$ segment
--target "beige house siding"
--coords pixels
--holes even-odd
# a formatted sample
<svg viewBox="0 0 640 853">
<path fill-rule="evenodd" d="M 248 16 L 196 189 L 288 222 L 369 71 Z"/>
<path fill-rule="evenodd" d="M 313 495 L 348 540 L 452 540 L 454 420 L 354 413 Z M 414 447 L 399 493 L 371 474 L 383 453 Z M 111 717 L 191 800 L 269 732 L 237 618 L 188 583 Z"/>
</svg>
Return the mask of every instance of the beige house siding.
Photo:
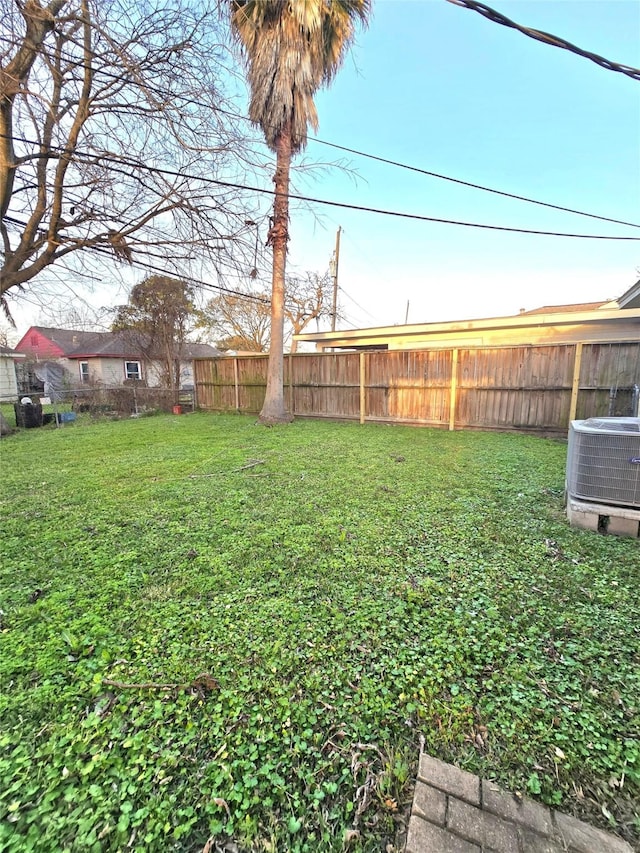
<svg viewBox="0 0 640 853">
<path fill-rule="evenodd" d="M 143 376 L 149 387 L 161 387 L 165 384 L 162 379 L 163 368 L 159 361 L 152 361 L 147 363 L 142 363 Z M 180 386 L 192 385 L 194 381 L 193 376 L 193 363 L 190 361 L 182 361 L 180 365 Z M 124 372 L 124 365 L 122 368 Z"/>
<path fill-rule="evenodd" d="M 406 350 L 463 347 L 482 347 L 586 343 L 640 341 L 640 308 L 626 309 L 601 309 L 593 311 L 522 315 L 476 320 L 351 330 L 346 332 L 329 332 L 297 335 L 297 341 L 315 342 L 317 350 L 334 349 L 383 348 L 391 350 Z"/>
<path fill-rule="evenodd" d="M 450 333 L 439 333 L 423 336 L 390 338 L 387 345 L 390 350 L 433 348 L 448 348 L 453 346 L 470 347 L 477 346 L 482 347 L 555 344 L 586 342 L 603 342 L 634 341 L 640 339 L 640 319 L 624 323 L 583 325 L 579 324 L 557 327 L 531 327 L 524 329 L 495 329 L 487 330 L 480 335 L 476 332 L 460 332 L 453 338 Z"/>
<path fill-rule="evenodd" d="M 95 357 L 83 359 L 63 359 L 59 360 L 73 377 L 74 384 L 81 384 L 80 362 L 87 362 L 89 371 L 89 382 L 109 386 L 122 386 L 126 379 L 125 368 L 125 361 L 139 361 L 141 368 L 142 379 L 151 388 L 163 387 L 162 376 L 162 365 L 156 361 L 146 362 L 140 358 L 102 358 Z M 181 385 L 193 384 L 193 371 L 191 362 L 181 362 Z"/>
</svg>

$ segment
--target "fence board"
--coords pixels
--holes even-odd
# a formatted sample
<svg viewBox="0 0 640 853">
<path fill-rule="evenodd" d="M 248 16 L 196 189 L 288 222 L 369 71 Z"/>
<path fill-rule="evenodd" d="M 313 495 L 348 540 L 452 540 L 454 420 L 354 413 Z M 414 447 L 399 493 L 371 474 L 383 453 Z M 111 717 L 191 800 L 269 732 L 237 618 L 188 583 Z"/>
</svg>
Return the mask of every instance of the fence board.
<svg viewBox="0 0 640 853">
<path fill-rule="evenodd" d="M 575 367 L 579 367 L 577 390 L 576 418 L 631 413 L 635 386 L 640 386 L 640 342 L 626 343 L 583 344 L 581 359 L 576 363 L 576 344 L 481 348 L 459 348 L 454 359 L 454 349 L 432 350 L 311 353 L 288 355 L 285 364 L 285 398 L 295 415 L 349 419 L 359 419 L 364 400 L 364 419 L 459 428 L 508 429 L 566 433 L 570 414 Z M 261 409 L 266 386 L 267 355 L 244 357 L 227 357 L 193 362 L 198 405 L 209 410 L 234 409 L 254 413 Z M 364 383 L 361 387 L 360 358 L 363 362 Z"/>
</svg>

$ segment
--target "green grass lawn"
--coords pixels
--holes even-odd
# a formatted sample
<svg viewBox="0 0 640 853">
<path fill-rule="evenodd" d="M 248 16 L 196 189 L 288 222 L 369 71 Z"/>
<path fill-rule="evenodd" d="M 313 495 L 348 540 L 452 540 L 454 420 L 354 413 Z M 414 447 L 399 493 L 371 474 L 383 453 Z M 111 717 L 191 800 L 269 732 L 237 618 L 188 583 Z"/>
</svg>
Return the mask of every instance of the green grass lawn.
<svg viewBox="0 0 640 853">
<path fill-rule="evenodd" d="M 195 414 L 28 430 L 1 441 L 0 535 L 1 654 L 0 665 L 0 848 L 4 851 L 202 851 L 210 838 L 209 850 L 381 851 L 399 846 L 421 739 L 427 752 L 639 842 L 639 543 L 568 528 L 562 509 L 565 445 L 535 437 L 306 421 L 267 430 L 249 418 Z"/>
</svg>

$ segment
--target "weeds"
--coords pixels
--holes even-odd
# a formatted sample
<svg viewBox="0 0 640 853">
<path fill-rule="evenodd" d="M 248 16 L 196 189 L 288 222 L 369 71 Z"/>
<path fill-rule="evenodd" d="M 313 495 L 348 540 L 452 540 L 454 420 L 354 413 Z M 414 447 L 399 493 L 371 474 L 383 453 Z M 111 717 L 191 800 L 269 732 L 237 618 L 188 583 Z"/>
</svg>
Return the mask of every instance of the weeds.
<svg viewBox="0 0 640 853">
<path fill-rule="evenodd" d="M 0 849 L 13 851 L 213 851 L 233 842 L 240 851 L 374 851 L 399 845 L 421 738 L 428 752 L 636 840 L 639 774 L 638 543 L 570 529 L 561 512 L 565 448 L 559 443 L 525 436 L 463 433 L 303 421 L 266 431 L 247 418 L 198 414 L 22 432 L 2 443 L 0 698 Z"/>
</svg>

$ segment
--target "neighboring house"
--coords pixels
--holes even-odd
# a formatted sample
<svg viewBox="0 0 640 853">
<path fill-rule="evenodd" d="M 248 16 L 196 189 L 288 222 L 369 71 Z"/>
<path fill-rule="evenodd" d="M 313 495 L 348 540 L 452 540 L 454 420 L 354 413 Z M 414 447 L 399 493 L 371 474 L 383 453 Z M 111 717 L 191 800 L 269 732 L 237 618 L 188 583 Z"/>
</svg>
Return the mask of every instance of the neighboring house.
<svg viewBox="0 0 640 853">
<path fill-rule="evenodd" d="M 16 363 L 21 360 L 24 360 L 25 356 L 8 347 L 0 346 L 0 402 L 17 402 L 18 396 L 18 389 L 16 373 Z"/>
<path fill-rule="evenodd" d="M 639 341 L 640 337 L 640 280 L 617 300 L 569 305 L 547 306 L 529 311 L 521 311 L 518 315 L 493 318 L 359 329 L 344 331 L 299 334 L 295 337 L 297 341 L 316 343 L 316 350 L 401 350 L 437 348 L 510 346 L 573 343 Z"/>
<path fill-rule="evenodd" d="M 85 384 L 98 384 L 106 386 L 117 386 L 132 382 L 141 382 L 151 387 L 159 387 L 162 383 L 162 363 L 156 359 L 146 359 L 131 337 L 125 333 L 91 332 L 32 326 L 16 346 L 16 351 L 25 354 L 31 362 L 56 362 L 64 367 L 67 374 L 69 387 L 75 387 Z M 213 358 L 221 353 L 207 344 L 186 344 L 183 349 L 181 364 L 181 388 L 193 385 L 193 358 Z"/>
<path fill-rule="evenodd" d="M 639 280 L 620 297 L 618 298 L 617 303 L 621 309 L 640 308 L 640 280 Z"/>
</svg>

